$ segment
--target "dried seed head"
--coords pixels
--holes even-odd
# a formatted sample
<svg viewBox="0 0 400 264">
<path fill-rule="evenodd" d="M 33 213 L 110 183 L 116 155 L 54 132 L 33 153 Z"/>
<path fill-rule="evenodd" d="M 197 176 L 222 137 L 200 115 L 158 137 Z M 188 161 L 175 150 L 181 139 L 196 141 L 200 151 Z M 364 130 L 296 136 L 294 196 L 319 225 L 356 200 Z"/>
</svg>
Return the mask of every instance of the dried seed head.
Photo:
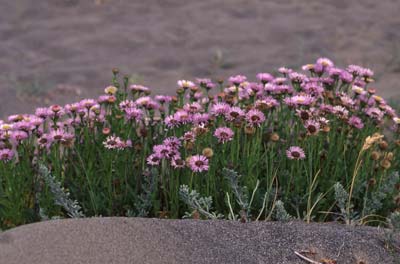
<svg viewBox="0 0 400 264">
<path fill-rule="evenodd" d="M 368 182 L 368 186 L 371 187 L 375 186 L 376 184 L 376 179 L 374 178 L 370 178 Z"/>
<path fill-rule="evenodd" d="M 210 148 L 204 148 L 202 152 L 203 155 L 208 158 L 211 158 L 213 155 L 214 154 L 212 149 Z"/>
<path fill-rule="evenodd" d="M 376 161 L 377 160 L 379 159 L 381 155 L 380 154 L 378 151 L 373 151 L 371 154 L 371 159 Z"/>
<path fill-rule="evenodd" d="M 393 161 L 394 156 L 393 152 L 388 152 L 386 156 L 386 159 L 390 160 L 388 161 Z"/>
<path fill-rule="evenodd" d="M 278 134 L 276 133 L 272 133 L 272 135 L 270 137 L 271 141 L 275 142 L 279 141 L 280 138 Z"/>
<path fill-rule="evenodd" d="M 328 126 L 323 126 L 322 129 L 323 132 L 328 133 L 330 131 L 330 127 Z"/>
<path fill-rule="evenodd" d="M 112 71 L 113 74 L 115 75 L 119 73 L 119 69 L 117 68 L 113 68 Z"/>
<path fill-rule="evenodd" d="M 114 86 L 110 86 L 106 87 L 104 91 L 106 94 L 113 95 L 118 91 L 118 88 Z"/>
<path fill-rule="evenodd" d="M 382 150 L 386 150 L 388 147 L 388 143 L 386 141 L 382 140 L 379 144 L 379 148 Z"/>
<path fill-rule="evenodd" d="M 256 129 L 253 127 L 246 126 L 244 130 L 245 130 L 245 133 L 249 135 L 253 135 L 254 134 Z"/>
<path fill-rule="evenodd" d="M 194 146 L 193 142 L 188 141 L 184 141 L 183 145 L 185 148 L 186 149 L 189 151 L 193 150 Z"/>
<path fill-rule="evenodd" d="M 383 160 L 382 160 L 380 164 L 383 169 L 385 169 L 385 170 L 390 168 L 391 166 L 391 162 L 389 160 L 385 159 Z"/>
</svg>

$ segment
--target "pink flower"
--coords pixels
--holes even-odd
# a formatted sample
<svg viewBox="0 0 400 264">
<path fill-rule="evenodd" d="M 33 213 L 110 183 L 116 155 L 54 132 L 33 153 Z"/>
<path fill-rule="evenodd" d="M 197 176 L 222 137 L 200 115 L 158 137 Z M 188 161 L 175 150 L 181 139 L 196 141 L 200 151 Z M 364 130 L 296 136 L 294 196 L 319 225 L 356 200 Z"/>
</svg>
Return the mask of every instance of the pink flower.
<svg viewBox="0 0 400 264">
<path fill-rule="evenodd" d="M 0 160 L 4 161 L 8 161 L 12 160 L 15 154 L 13 150 L 9 149 L 1 149 L 0 152 Z"/>
<path fill-rule="evenodd" d="M 243 110 L 239 107 L 230 107 L 229 112 L 225 114 L 225 116 L 226 120 L 230 121 L 234 121 L 235 119 L 239 119 L 245 116 L 245 114 Z"/>
<path fill-rule="evenodd" d="M 384 115 L 384 112 L 380 110 L 381 109 L 375 107 L 371 107 L 366 110 L 365 111 L 366 114 L 370 117 L 378 121 L 381 121 Z"/>
<path fill-rule="evenodd" d="M 292 72 L 293 72 L 293 70 L 285 67 L 280 67 L 278 70 L 279 72 L 286 76 L 287 75 Z"/>
<path fill-rule="evenodd" d="M 168 159 L 175 155 L 175 151 L 169 146 L 167 146 L 162 144 L 160 145 L 155 145 L 153 148 L 153 153 L 158 157 L 161 159 L 165 158 Z"/>
<path fill-rule="evenodd" d="M 291 146 L 286 152 L 287 157 L 290 159 L 294 160 L 298 160 L 305 159 L 305 154 L 303 149 L 297 146 Z"/>
<path fill-rule="evenodd" d="M 358 129 L 362 129 L 364 126 L 363 122 L 362 122 L 361 118 L 360 118 L 356 116 L 352 116 L 348 121 L 348 124 Z"/>
<path fill-rule="evenodd" d="M 176 169 L 179 168 L 184 168 L 185 166 L 186 165 L 184 160 L 183 160 L 178 156 L 174 157 L 171 161 L 171 166 Z"/>
<path fill-rule="evenodd" d="M 136 108 L 126 108 L 125 111 L 125 116 L 127 120 L 133 120 L 137 122 L 141 121 L 142 120 L 144 115 L 143 110 Z"/>
<path fill-rule="evenodd" d="M 119 107 L 122 111 L 123 110 L 127 108 L 132 108 L 136 107 L 136 103 L 131 100 L 126 100 L 122 101 L 119 105 Z"/>
<path fill-rule="evenodd" d="M 192 102 L 194 103 L 188 103 L 183 106 L 183 109 L 189 113 L 196 113 L 202 110 L 202 108 L 201 104 L 197 102 Z"/>
<path fill-rule="evenodd" d="M 209 167 L 209 162 L 207 158 L 205 156 L 201 155 L 195 155 L 191 157 L 190 158 L 188 163 L 188 165 L 193 172 L 199 172 L 208 171 Z"/>
<path fill-rule="evenodd" d="M 154 154 L 149 155 L 146 160 L 148 165 L 155 166 L 159 165 L 161 160 L 160 157 L 159 158 L 156 154 L 152 153 Z"/>
<path fill-rule="evenodd" d="M 294 96 L 285 98 L 284 101 L 288 106 L 301 106 L 299 105 L 307 106 L 313 103 L 315 99 L 309 95 L 296 95 Z"/>
<path fill-rule="evenodd" d="M 142 85 L 134 84 L 129 87 L 132 92 L 137 92 L 142 93 L 142 92 L 144 93 L 149 91 L 151 90 L 147 87 Z"/>
<path fill-rule="evenodd" d="M 194 87 L 196 85 L 192 82 L 187 80 L 179 80 L 177 83 L 178 86 L 184 89 L 186 89 Z"/>
<path fill-rule="evenodd" d="M 243 82 L 245 82 L 247 79 L 248 78 L 242 75 L 236 75 L 234 76 L 229 77 L 228 81 L 232 84 L 236 86 L 237 86 Z"/>
<path fill-rule="evenodd" d="M 28 138 L 28 133 L 24 132 L 26 131 L 16 130 L 18 131 L 13 131 L 11 134 L 11 138 L 16 141 L 19 142 L 23 140 Z"/>
<path fill-rule="evenodd" d="M 173 137 L 169 137 L 163 140 L 163 143 L 164 145 L 169 147 L 175 150 L 178 150 L 181 146 L 182 145 L 180 139 L 176 137 L 172 136 Z"/>
<path fill-rule="evenodd" d="M 177 127 L 180 125 L 180 122 L 175 115 L 170 115 L 165 118 L 164 122 L 168 128 L 172 128 Z"/>
<path fill-rule="evenodd" d="M 279 102 L 275 99 L 269 96 L 262 99 L 260 99 L 255 102 L 255 107 L 257 108 L 264 109 L 271 109 L 279 106 Z"/>
<path fill-rule="evenodd" d="M 194 141 L 195 143 L 196 137 L 196 136 L 194 132 L 190 131 L 186 132 L 185 131 L 183 138 L 184 141 L 193 143 Z"/>
<path fill-rule="evenodd" d="M 302 83 L 302 82 L 307 80 L 307 76 L 303 74 L 295 72 L 293 72 L 289 74 L 289 77 L 292 82 L 298 83 Z"/>
<path fill-rule="evenodd" d="M 260 126 L 265 120 L 265 115 L 260 111 L 256 109 L 250 109 L 246 115 L 246 120 L 250 125 L 251 126 Z"/>
<path fill-rule="evenodd" d="M 218 102 L 220 103 L 213 104 L 211 108 L 211 113 L 216 116 L 224 115 L 228 113 L 230 109 L 230 106 L 226 103 L 222 102 Z"/>
<path fill-rule="evenodd" d="M 320 123 L 316 121 L 312 120 L 308 120 L 304 123 L 304 127 L 306 128 L 309 135 L 314 135 L 318 133 L 320 129 Z"/>
<path fill-rule="evenodd" d="M 96 100 L 92 99 L 84 99 L 80 101 L 80 103 L 84 108 L 89 109 L 93 106 L 97 104 Z"/>
<path fill-rule="evenodd" d="M 336 115 L 337 117 L 345 119 L 348 117 L 349 113 L 349 112 L 345 107 L 341 106 L 334 106 L 332 110 L 332 113 Z"/>
<path fill-rule="evenodd" d="M 219 129 L 218 127 L 214 133 L 214 136 L 217 137 L 219 142 L 221 143 L 225 143 L 232 140 L 234 135 L 234 134 L 233 130 L 227 127 L 220 127 Z"/>
<path fill-rule="evenodd" d="M 155 98 L 155 100 L 159 102 L 161 104 L 168 103 L 172 101 L 172 97 L 170 96 L 160 95 L 156 95 Z"/>
<path fill-rule="evenodd" d="M 210 115 L 207 113 L 197 113 L 192 116 L 192 123 L 196 125 L 204 125 L 208 124 L 210 119 Z"/>
<path fill-rule="evenodd" d="M 256 76 L 257 79 L 264 84 L 268 82 L 272 82 L 270 81 L 274 80 L 274 76 L 268 73 L 258 73 Z"/>
<path fill-rule="evenodd" d="M 214 88 L 215 88 L 216 85 L 209 79 L 203 78 L 204 79 L 198 78 L 195 80 L 201 85 L 199 86 L 206 88 L 204 89 L 210 90 Z"/>
<path fill-rule="evenodd" d="M 113 136 L 108 136 L 104 142 L 103 143 L 104 147 L 108 149 L 120 149 L 124 148 L 124 143 L 119 137 Z"/>
<path fill-rule="evenodd" d="M 35 115 L 44 119 L 45 119 L 51 115 L 51 110 L 47 108 L 37 108 L 35 112 Z"/>
</svg>

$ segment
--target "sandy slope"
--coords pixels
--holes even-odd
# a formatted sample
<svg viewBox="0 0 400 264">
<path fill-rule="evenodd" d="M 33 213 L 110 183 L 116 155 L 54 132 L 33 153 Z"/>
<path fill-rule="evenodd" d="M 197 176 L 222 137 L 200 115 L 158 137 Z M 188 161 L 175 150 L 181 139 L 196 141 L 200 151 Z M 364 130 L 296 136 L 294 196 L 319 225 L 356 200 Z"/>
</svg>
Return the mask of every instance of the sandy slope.
<svg viewBox="0 0 400 264">
<path fill-rule="evenodd" d="M 247 263 L 305 263 L 295 256 L 294 251 L 312 250 L 316 253 L 315 259 L 320 260 L 324 258 L 337 260 L 339 264 L 350 263 L 395 263 L 395 258 L 400 259 L 400 255 L 391 254 L 385 249 L 381 240 L 383 231 L 365 227 L 351 228 L 346 226 L 333 224 L 307 224 L 300 222 L 283 223 L 275 222 L 261 222 L 246 224 L 227 221 L 169 220 L 130 218 L 92 218 L 76 220 L 58 220 L 22 226 L 0 234 L 0 262 L 9 264 L 86 263 L 106 264 L 119 263 Z"/>
<path fill-rule="evenodd" d="M 253 77 L 258 71 L 272 71 L 282 65 L 293 67 L 314 61 L 318 56 L 329 56 L 342 66 L 352 63 L 358 63 L 372 68 L 377 72 L 377 89 L 387 97 L 400 95 L 398 80 L 400 69 L 400 0 L 325 0 L 300 1 L 296 0 L 203 0 L 199 1 L 161 0 L 132 1 L 124 0 L 0 0 L 0 116 L 18 112 L 31 112 L 35 106 L 52 103 L 64 103 L 88 96 L 98 95 L 110 80 L 110 68 L 117 66 L 127 74 L 136 76 L 142 82 L 159 92 L 174 93 L 177 79 L 200 77 L 226 77 L 232 74 L 243 73 Z M 40 95 L 36 100 L 28 98 Z"/>
</svg>

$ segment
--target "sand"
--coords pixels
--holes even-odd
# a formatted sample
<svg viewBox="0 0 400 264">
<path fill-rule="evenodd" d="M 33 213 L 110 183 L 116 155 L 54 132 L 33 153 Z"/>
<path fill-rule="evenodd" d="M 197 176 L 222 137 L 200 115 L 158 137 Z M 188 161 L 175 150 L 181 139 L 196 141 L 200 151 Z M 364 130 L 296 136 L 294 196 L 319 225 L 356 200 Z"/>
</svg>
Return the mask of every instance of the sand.
<svg viewBox="0 0 400 264">
<path fill-rule="evenodd" d="M 326 259 L 335 260 L 339 263 L 366 263 L 375 264 L 380 263 L 391 264 L 400 259 L 399 252 L 392 253 L 385 249 L 383 241 L 383 230 L 367 227 L 352 227 L 336 224 L 306 224 L 302 222 L 281 223 L 277 222 L 257 222 L 244 224 L 239 222 L 225 221 L 181 220 L 169 220 L 134 218 L 89 218 L 83 219 L 57 220 L 26 225 L 18 227 L 0 234 L 0 263 L 14 264 L 81 263 L 89 264 L 134 263 L 272 263 L 307 263 L 295 256 L 294 251 L 312 251 L 318 254 L 311 257 L 317 260 Z M 398 235 L 396 244 L 400 246 L 400 239 Z"/>
</svg>

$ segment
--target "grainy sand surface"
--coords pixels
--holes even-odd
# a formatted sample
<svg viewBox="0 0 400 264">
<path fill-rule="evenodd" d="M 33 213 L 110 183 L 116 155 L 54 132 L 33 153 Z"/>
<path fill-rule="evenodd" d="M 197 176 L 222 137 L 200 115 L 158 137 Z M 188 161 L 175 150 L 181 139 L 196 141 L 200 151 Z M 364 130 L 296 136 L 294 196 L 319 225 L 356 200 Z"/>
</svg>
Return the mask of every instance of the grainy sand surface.
<svg viewBox="0 0 400 264">
<path fill-rule="evenodd" d="M 391 264 L 400 259 L 400 255 L 392 254 L 384 248 L 382 230 L 365 227 L 352 228 L 336 224 L 307 224 L 300 222 L 281 223 L 277 222 L 261 222 L 245 224 L 228 221 L 170 220 L 131 218 L 91 218 L 72 220 L 57 220 L 21 226 L 0 234 L 0 263 L 14 264 L 52 264 L 83 263 L 87 264 L 138 263 L 257 263 L 305 263 L 295 255 L 293 251 L 313 251 L 318 254 L 312 257 L 317 260 L 326 259 L 335 259 L 339 264 L 350 263 Z M 396 243 L 400 243 L 400 237 L 398 237 Z"/>
<path fill-rule="evenodd" d="M 163 0 L 130 1 L 126 0 L 0 0 L 0 116 L 22 112 L 32 112 L 34 107 L 56 103 L 62 104 L 86 97 L 99 95 L 110 80 L 112 67 L 117 67 L 140 82 L 153 88 L 155 92 L 174 93 L 177 79 L 200 77 L 227 77 L 233 74 L 243 73 L 254 79 L 255 74 L 261 71 L 273 71 L 281 66 L 298 67 L 321 56 L 328 56 L 341 67 L 351 63 L 367 66 L 375 70 L 378 91 L 387 98 L 400 96 L 398 81 L 400 74 L 400 0 L 306 0 L 203 0 L 199 1 Z"/>
</svg>

